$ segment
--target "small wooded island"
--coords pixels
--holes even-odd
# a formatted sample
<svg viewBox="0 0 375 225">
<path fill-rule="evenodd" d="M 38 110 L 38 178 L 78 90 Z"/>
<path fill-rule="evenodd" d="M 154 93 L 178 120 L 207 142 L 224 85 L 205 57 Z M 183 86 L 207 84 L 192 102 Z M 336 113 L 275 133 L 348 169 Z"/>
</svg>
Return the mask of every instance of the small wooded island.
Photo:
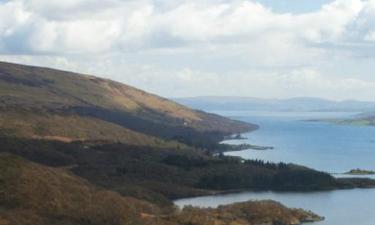
<svg viewBox="0 0 375 225">
<path fill-rule="evenodd" d="M 357 169 L 353 169 L 343 174 L 350 175 L 375 175 L 375 171 L 369 170 Z"/>
</svg>

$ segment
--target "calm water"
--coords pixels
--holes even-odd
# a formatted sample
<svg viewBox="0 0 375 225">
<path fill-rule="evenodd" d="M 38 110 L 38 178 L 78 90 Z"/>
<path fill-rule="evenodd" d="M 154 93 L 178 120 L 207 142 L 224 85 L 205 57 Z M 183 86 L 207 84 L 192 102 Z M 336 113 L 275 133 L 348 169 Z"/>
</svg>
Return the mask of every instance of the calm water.
<svg viewBox="0 0 375 225">
<path fill-rule="evenodd" d="M 251 133 L 243 134 L 249 139 L 228 141 L 230 143 L 248 143 L 263 146 L 274 146 L 274 150 L 263 151 L 249 150 L 227 153 L 228 155 L 239 156 L 244 158 L 259 159 L 276 162 L 283 161 L 306 165 L 313 168 L 329 172 L 343 172 L 356 168 L 375 170 L 375 127 L 345 126 L 319 122 L 306 122 L 311 119 L 352 117 L 354 113 L 289 113 L 241 112 L 215 112 L 220 114 L 241 120 L 252 122 L 260 125 L 260 129 Z M 278 201 L 290 207 L 309 209 L 327 218 L 325 221 L 313 224 L 322 225 L 375 225 L 375 189 L 356 189 L 352 190 L 306 193 L 247 192 L 177 200 L 175 203 L 180 206 L 188 205 L 203 206 L 216 206 L 222 204 L 252 200 L 270 199 Z"/>
<path fill-rule="evenodd" d="M 234 112 L 227 112 L 226 115 L 242 120 L 252 122 L 260 125 L 260 129 L 251 133 L 243 134 L 249 139 L 229 141 L 229 143 L 248 143 L 263 146 L 274 146 L 275 150 L 263 151 L 246 150 L 244 151 L 227 153 L 228 155 L 239 156 L 246 158 L 256 158 L 268 161 L 279 162 L 279 161 L 296 163 L 308 166 L 316 169 L 334 173 L 341 173 L 356 168 L 375 170 L 375 127 L 337 125 L 332 123 L 318 122 L 308 122 L 304 120 L 326 118 L 351 117 L 353 113 L 279 113 L 243 112 L 238 112 L 236 116 Z"/>
<path fill-rule="evenodd" d="M 305 193 L 284 193 L 262 192 L 257 193 L 251 192 L 213 196 L 202 197 L 187 199 L 182 199 L 175 202 L 177 206 L 191 205 L 205 207 L 214 207 L 219 205 L 250 200 L 255 200 L 270 199 L 278 201 L 290 207 L 309 209 L 325 217 L 325 221 L 313 223 L 315 225 L 375 225 L 375 191 L 368 189 L 356 189 L 354 190 L 348 190 L 327 192 Z"/>
</svg>

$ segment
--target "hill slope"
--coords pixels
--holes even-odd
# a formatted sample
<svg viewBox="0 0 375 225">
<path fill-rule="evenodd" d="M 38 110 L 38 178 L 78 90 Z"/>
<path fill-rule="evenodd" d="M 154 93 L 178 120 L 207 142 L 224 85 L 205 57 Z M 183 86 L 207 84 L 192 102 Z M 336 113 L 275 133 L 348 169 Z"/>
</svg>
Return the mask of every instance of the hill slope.
<svg viewBox="0 0 375 225">
<path fill-rule="evenodd" d="M 79 74 L 46 68 L 36 67 L 0 62 L 0 111 L 2 120 L 0 120 L 0 130 L 5 134 L 10 134 L 23 137 L 54 138 L 61 140 L 86 140 L 105 139 L 135 144 L 153 143 L 158 140 L 152 140 L 139 133 L 164 139 L 173 139 L 189 143 L 198 139 L 197 143 L 210 138 L 214 141 L 219 140 L 224 134 L 243 132 L 257 127 L 215 115 L 193 110 L 164 98 L 159 97 L 117 82 L 92 76 Z M 70 132 L 72 127 L 79 128 L 74 132 Z"/>
<path fill-rule="evenodd" d="M 0 154 L 0 200 L 1 204 L 0 219 L 5 224 L 19 225 L 34 224 L 59 224 L 63 225 L 74 224 L 90 224 L 95 225 L 114 224 L 142 224 L 141 213 L 157 213 L 157 208 L 148 203 L 131 198 L 122 197 L 116 193 L 96 188 L 86 181 L 60 169 L 55 169 L 43 166 L 26 161 L 18 157 L 6 154 Z"/>
<path fill-rule="evenodd" d="M 185 224 L 208 225 L 221 224 L 219 225 L 240 224 L 246 225 L 265 224 L 280 225 L 298 224 L 302 221 L 316 221 L 322 219 L 311 212 L 295 209 L 289 209 L 278 203 L 269 201 L 240 203 L 221 207 L 217 209 L 209 209 L 187 208 L 179 212 L 173 210 L 164 212 L 156 206 L 149 203 L 132 198 L 120 196 L 116 193 L 95 187 L 85 180 L 75 176 L 63 169 L 52 168 L 33 163 L 9 154 L 0 154 L 0 225 L 53 225 L 139 225 L 143 224 L 154 225 L 181 225 Z"/>
</svg>

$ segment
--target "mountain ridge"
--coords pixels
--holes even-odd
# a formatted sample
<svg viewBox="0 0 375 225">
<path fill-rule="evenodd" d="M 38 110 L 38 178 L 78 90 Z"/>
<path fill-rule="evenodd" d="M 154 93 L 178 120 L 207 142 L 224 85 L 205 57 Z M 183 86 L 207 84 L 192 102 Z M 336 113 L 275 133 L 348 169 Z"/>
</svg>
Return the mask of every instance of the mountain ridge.
<svg viewBox="0 0 375 225">
<path fill-rule="evenodd" d="M 142 134 L 151 137 L 148 139 L 160 139 L 173 140 L 190 143 L 195 139 L 202 143 L 204 138 L 212 138 L 212 142 L 220 140 L 225 135 L 229 133 L 237 133 L 255 129 L 256 126 L 242 122 L 232 120 L 216 115 L 190 109 L 182 105 L 118 82 L 92 76 L 48 68 L 22 65 L 11 63 L 0 62 L 0 113 L 6 115 L 7 121 L 18 121 L 17 124 L 13 124 L 8 128 L 5 121 L 0 122 L 0 132 L 18 134 L 29 128 L 28 137 L 57 137 L 68 140 L 99 139 L 103 136 L 110 140 L 128 142 L 130 138 L 125 139 L 117 138 L 111 139 L 111 135 L 104 135 L 111 129 L 118 130 L 119 133 L 125 133 L 132 137 L 138 137 Z M 81 117 L 86 120 L 85 126 L 82 122 L 81 134 L 75 135 L 57 131 L 51 128 L 55 126 L 67 127 L 76 125 L 72 116 L 78 121 Z M 60 116 L 61 124 L 48 124 L 51 120 L 47 119 Z M 32 123 L 36 117 L 44 117 L 38 125 Z M 100 127 L 108 127 L 102 132 Z M 96 130 L 98 134 L 93 134 L 92 130 Z M 13 113 L 14 119 L 8 116 Z M 102 122 L 102 126 L 95 125 Z"/>
<path fill-rule="evenodd" d="M 347 100 L 337 101 L 313 97 L 300 97 L 281 99 L 272 99 L 235 96 L 204 96 L 200 97 L 174 98 L 174 100 L 182 104 L 184 104 L 193 108 L 211 111 L 218 110 L 249 110 L 262 111 L 260 110 L 269 111 L 342 111 L 355 112 L 375 110 L 375 102 L 352 100 Z"/>
</svg>

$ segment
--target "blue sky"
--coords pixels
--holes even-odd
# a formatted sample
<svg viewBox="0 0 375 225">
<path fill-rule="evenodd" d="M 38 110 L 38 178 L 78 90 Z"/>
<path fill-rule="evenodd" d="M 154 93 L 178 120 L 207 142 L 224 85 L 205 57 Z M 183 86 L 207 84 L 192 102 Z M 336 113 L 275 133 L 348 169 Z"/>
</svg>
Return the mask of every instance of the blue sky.
<svg viewBox="0 0 375 225">
<path fill-rule="evenodd" d="M 247 96 L 269 98 L 282 98 L 308 96 L 341 100 L 346 99 L 375 100 L 375 77 L 373 73 L 375 62 L 375 0 L 169 0 L 48 0 L 20 0 L 0 1 L 0 60 L 36 65 L 46 66 L 92 74 L 126 83 L 159 95 L 170 97 L 213 95 L 224 96 Z"/>
<path fill-rule="evenodd" d="M 332 0 L 259 0 L 256 2 L 258 2 L 268 7 L 269 7 L 276 12 L 283 13 L 303 13 L 316 11 L 320 9 L 322 5 L 327 4 L 332 2 Z"/>
</svg>

